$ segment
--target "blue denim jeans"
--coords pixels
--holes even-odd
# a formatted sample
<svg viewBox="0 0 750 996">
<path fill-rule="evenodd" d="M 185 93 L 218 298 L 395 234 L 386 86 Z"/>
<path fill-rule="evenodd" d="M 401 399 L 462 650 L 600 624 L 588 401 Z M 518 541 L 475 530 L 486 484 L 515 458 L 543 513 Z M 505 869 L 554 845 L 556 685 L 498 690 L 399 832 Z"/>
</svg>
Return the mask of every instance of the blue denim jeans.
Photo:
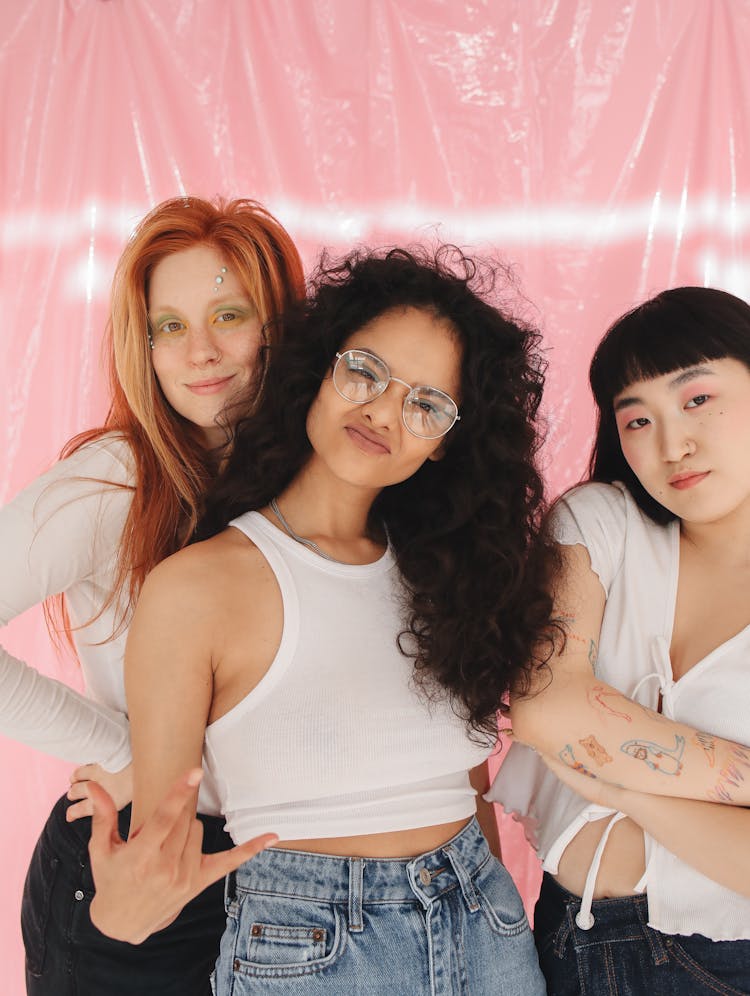
<svg viewBox="0 0 750 996">
<path fill-rule="evenodd" d="M 214 980 L 216 996 L 262 994 L 405 996 L 471 994 L 494 996 L 544 996 L 545 990 L 523 904 L 508 872 L 492 855 L 474 819 L 459 834 L 441 848 L 411 860 L 343 858 L 281 849 L 267 849 L 228 878 L 227 887 L 227 923 Z"/>
<path fill-rule="evenodd" d="M 94 889 L 88 857 L 90 819 L 66 823 L 65 814 L 70 802 L 63 796 L 55 806 L 43 830 L 33 854 L 24 889 L 21 918 L 26 955 L 27 996 L 210 996 L 209 976 L 214 965 L 225 920 L 222 882 L 218 883 L 189 904 L 174 923 L 137 946 L 113 940 L 100 933 L 90 921 L 89 908 Z M 231 846 L 231 840 L 223 830 L 223 820 L 200 816 L 204 826 L 204 852 L 217 852 Z M 129 807 L 120 813 L 120 834 L 126 837 L 131 813 Z"/>
<path fill-rule="evenodd" d="M 547 982 L 549 996 L 744 996 L 750 995 L 750 941 L 713 941 L 701 935 L 665 935 L 649 927 L 646 895 L 597 900 L 593 904 L 594 926 L 588 931 L 576 926 L 575 917 L 580 907 L 580 899 L 565 890 L 546 873 L 535 912 L 534 932 L 541 966 Z"/>
</svg>

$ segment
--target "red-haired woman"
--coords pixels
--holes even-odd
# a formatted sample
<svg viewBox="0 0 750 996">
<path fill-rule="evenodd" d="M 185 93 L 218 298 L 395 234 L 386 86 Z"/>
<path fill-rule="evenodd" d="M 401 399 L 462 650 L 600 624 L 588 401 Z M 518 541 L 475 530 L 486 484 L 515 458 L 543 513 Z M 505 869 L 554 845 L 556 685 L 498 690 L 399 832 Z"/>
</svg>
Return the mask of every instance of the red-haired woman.
<svg viewBox="0 0 750 996">
<path fill-rule="evenodd" d="M 77 436 L 65 446 L 62 460 L 0 512 L 3 570 L 0 576 L 0 622 L 4 624 L 33 604 L 46 601 L 49 618 L 74 642 L 88 691 L 82 696 L 0 651 L 0 732 L 53 755 L 82 764 L 69 794 L 56 804 L 34 852 L 24 892 L 22 923 L 27 960 L 27 988 L 32 996 L 143 994 L 206 994 L 224 922 L 222 891 L 217 886 L 200 896 L 171 927 L 140 948 L 111 941 L 94 928 L 88 915 L 93 889 L 87 854 L 90 825 L 85 778 L 100 779 L 123 807 L 130 799 L 130 751 L 123 678 L 123 653 L 132 606 L 145 577 L 158 562 L 190 542 L 206 490 L 227 451 L 231 422 L 247 409 L 254 392 L 258 347 L 280 334 L 279 315 L 305 288 L 301 263 L 293 241 L 274 217 L 253 200 L 209 202 L 191 197 L 165 201 L 144 217 L 123 253 L 114 278 L 108 341 L 112 401 L 105 425 Z M 218 852 L 230 847 L 210 784 L 200 798 L 205 852 Z M 129 805 L 120 813 L 120 833 L 128 833 Z"/>
</svg>

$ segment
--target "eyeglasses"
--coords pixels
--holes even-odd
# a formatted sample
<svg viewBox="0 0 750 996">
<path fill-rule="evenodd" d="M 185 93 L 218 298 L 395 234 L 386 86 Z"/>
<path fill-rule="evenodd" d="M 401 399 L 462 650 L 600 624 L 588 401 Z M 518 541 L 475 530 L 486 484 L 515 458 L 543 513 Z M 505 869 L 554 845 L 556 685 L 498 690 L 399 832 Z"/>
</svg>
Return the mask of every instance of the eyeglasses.
<svg viewBox="0 0 750 996">
<path fill-rule="evenodd" d="M 337 354 L 333 371 L 333 386 L 341 398 L 355 404 L 366 404 L 381 396 L 393 380 L 409 389 L 403 400 L 402 417 L 404 425 L 409 432 L 418 437 L 428 439 L 438 438 L 446 434 L 460 418 L 456 403 L 448 394 L 434 387 L 419 385 L 413 386 L 402 380 L 392 376 L 386 363 L 378 357 L 364 350 L 353 349 Z"/>
</svg>

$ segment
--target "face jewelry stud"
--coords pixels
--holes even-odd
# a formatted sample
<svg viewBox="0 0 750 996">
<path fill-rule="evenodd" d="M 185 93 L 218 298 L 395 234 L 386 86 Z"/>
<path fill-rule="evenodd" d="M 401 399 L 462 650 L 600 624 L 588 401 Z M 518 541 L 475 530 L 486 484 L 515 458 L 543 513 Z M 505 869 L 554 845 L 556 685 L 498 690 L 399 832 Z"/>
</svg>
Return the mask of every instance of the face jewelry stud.
<svg viewBox="0 0 750 996">
<path fill-rule="evenodd" d="M 149 327 L 147 331 L 147 335 L 149 347 L 152 351 L 154 348 L 154 343 L 151 328 Z"/>
<path fill-rule="evenodd" d="M 214 291 L 216 292 L 219 290 L 220 286 L 224 282 L 224 278 L 223 274 L 227 274 L 227 267 L 221 266 L 221 272 L 215 278 L 215 282 Z"/>
</svg>

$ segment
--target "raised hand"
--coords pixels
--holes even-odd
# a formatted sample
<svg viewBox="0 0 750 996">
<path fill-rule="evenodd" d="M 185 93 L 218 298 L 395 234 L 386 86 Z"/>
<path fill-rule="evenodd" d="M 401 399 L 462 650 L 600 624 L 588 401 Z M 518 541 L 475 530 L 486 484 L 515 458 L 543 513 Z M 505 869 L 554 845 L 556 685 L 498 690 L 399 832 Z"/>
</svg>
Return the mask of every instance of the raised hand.
<svg viewBox="0 0 750 996">
<path fill-rule="evenodd" d="M 109 794 L 95 781 L 88 782 L 89 797 L 93 805 L 92 832 L 89 850 L 96 892 L 90 908 L 92 922 L 103 933 L 118 940 L 139 943 L 174 920 L 186 903 L 212 884 L 277 840 L 275 834 L 266 834 L 221 853 L 210 855 L 201 854 L 202 826 L 195 816 L 196 791 L 202 776 L 200 769 L 193 769 L 177 780 L 149 819 L 125 841 L 120 838 L 117 827 L 117 809 Z"/>
</svg>

